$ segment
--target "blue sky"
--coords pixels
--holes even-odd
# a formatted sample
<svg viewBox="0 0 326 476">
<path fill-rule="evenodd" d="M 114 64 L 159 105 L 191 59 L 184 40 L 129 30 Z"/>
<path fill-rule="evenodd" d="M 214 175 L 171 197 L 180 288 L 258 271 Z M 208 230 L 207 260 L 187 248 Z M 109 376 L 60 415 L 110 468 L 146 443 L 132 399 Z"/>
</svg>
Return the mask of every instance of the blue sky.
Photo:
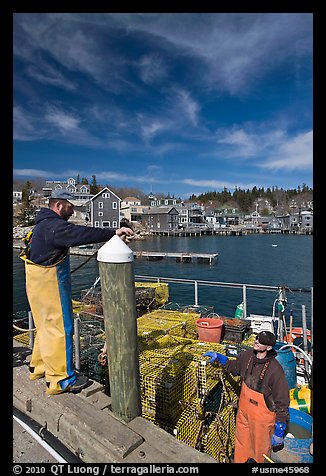
<svg viewBox="0 0 326 476">
<path fill-rule="evenodd" d="M 94 174 L 99 184 L 115 187 L 136 187 L 145 193 L 160 192 L 184 198 L 213 190 L 260 187 L 294 188 L 304 183 L 312 188 L 313 149 L 312 70 L 312 13 L 30 13 L 15 13 L 14 18 L 13 54 L 14 58 L 14 178 L 61 180 L 79 175 L 91 179 Z"/>
</svg>

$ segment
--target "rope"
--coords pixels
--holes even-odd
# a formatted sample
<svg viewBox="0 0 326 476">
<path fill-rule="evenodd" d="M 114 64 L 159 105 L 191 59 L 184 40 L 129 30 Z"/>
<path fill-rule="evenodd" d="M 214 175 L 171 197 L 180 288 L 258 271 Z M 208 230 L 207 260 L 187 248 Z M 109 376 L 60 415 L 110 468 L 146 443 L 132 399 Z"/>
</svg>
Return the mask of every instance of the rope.
<svg viewBox="0 0 326 476">
<path fill-rule="evenodd" d="M 28 329 L 24 328 L 21 328 L 17 326 L 14 324 L 13 323 L 13 328 L 15 328 L 15 329 L 23 332 L 36 331 L 36 328 L 31 329 L 27 328 Z"/>
<path fill-rule="evenodd" d="M 312 367 L 312 364 L 313 366 L 311 358 L 308 356 L 306 352 L 305 352 L 299 347 L 293 344 L 285 344 L 278 350 L 280 351 L 287 347 L 292 347 L 298 350 L 303 354 L 305 358 L 309 363 Z"/>
<path fill-rule="evenodd" d="M 78 266 L 77 267 L 70 271 L 70 274 L 72 274 L 86 264 L 91 259 L 97 254 L 98 250 L 95 251 L 95 252 L 82 263 Z"/>
</svg>

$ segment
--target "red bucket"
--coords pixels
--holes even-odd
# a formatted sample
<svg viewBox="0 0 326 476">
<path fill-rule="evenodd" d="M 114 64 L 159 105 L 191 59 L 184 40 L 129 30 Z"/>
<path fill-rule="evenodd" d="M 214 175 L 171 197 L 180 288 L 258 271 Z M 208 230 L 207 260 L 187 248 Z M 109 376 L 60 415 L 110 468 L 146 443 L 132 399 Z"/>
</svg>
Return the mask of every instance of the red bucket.
<svg viewBox="0 0 326 476">
<path fill-rule="evenodd" d="M 221 342 L 221 338 L 223 325 L 223 320 L 216 318 L 201 318 L 196 320 L 196 324 L 198 331 L 198 336 L 200 341 L 219 343 Z"/>
</svg>

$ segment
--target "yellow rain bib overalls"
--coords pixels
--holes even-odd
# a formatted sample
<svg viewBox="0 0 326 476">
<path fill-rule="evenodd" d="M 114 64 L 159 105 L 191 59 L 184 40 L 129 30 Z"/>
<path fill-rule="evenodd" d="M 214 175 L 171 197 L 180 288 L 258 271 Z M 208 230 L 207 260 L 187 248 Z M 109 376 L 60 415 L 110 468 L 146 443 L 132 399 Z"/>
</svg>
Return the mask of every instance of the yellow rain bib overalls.
<svg viewBox="0 0 326 476">
<path fill-rule="evenodd" d="M 36 328 L 36 336 L 30 364 L 30 379 L 34 380 L 45 376 L 47 388 L 46 392 L 48 395 L 61 393 L 69 385 L 75 382 L 76 378 L 73 363 L 73 318 L 71 298 L 71 281 L 69 252 L 61 260 L 50 266 L 37 265 L 25 257 L 21 256 L 25 263 L 26 283 L 26 292 Z"/>
</svg>

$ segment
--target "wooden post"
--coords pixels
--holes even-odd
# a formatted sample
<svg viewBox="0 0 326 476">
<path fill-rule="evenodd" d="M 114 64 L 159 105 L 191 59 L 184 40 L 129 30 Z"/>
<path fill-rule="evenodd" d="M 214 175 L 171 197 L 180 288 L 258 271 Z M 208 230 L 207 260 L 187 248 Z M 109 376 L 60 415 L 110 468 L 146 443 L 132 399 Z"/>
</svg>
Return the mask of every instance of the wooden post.
<svg viewBox="0 0 326 476">
<path fill-rule="evenodd" d="M 306 316 L 306 312 L 305 305 L 302 305 L 302 320 L 303 340 L 304 353 L 308 354 L 308 350 L 307 333 Z M 308 373 L 308 362 L 305 357 L 304 364 L 304 366 L 307 373 Z"/>
<path fill-rule="evenodd" d="M 246 319 L 247 317 L 247 300 L 246 285 L 243 285 L 243 299 L 242 297 L 243 305 L 243 319 Z"/>
<path fill-rule="evenodd" d="M 195 292 L 195 304 L 197 307 L 198 303 L 198 283 L 196 280 L 194 283 L 195 288 L 194 286 Z"/>
<path fill-rule="evenodd" d="M 311 356 L 313 356 L 313 286 L 311 289 L 311 323 L 310 327 L 311 337 L 310 341 L 311 345 Z"/>
<path fill-rule="evenodd" d="M 116 235 L 99 249 L 97 258 L 99 265 L 104 319 L 108 359 L 110 388 L 112 403 L 112 411 L 115 415 L 128 422 L 141 414 L 140 382 L 137 325 L 136 304 L 133 259 L 133 251 Z"/>
<path fill-rule="evenodd" d="M 293 315 L 291 310 L 290 315 L 290 319 L 289 336 L 289 342 L 292 343 L 293 343 L 292 333 L 293 323 Z"/>
<path fill-rule="evenodd" d="M 80 371 L 81 370 L 80 363 L 80 320 L 79 313 L 74 319 L 74 338 L 75 358 L 75 368 Z"/>
<path fill-rule="evenodd" d="M 29 347 L 32 351 L 33 350 L 34 344 L 34 330 L 33 330 L 35 326 L 32 313 L 31 311 L 28 311 L 29 335 Z"/>
</svg>

